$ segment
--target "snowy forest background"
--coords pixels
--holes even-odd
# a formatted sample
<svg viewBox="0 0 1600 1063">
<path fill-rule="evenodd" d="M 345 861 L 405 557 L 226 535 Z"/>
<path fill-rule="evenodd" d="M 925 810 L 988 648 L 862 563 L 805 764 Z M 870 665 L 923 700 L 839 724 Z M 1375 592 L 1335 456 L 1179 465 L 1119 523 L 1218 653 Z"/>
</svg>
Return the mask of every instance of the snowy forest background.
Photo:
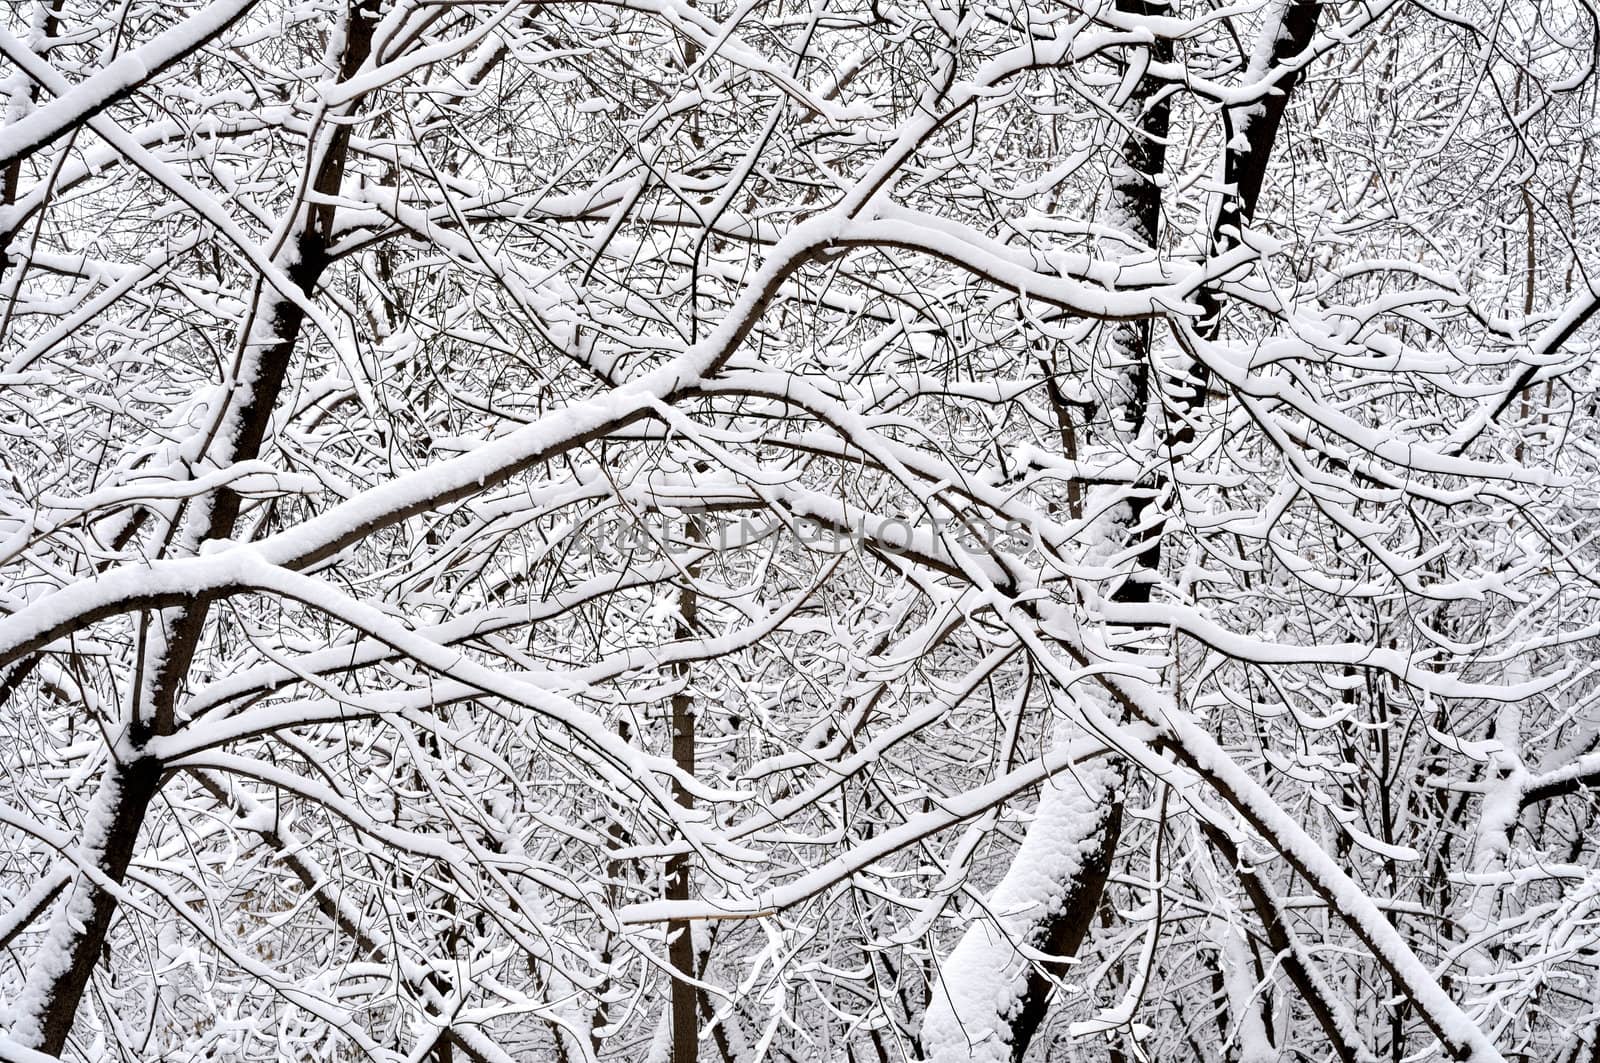
<svg viewBox="0 0 1600 1063">
<path fill-rule="evenodd" d="M 1600 327 L 1600 11 L 1592 0 L 189 0 L 5 0 L 0 32 L 0 1060 L 868 1063 L 984 1061 L 1600 1061 Z"/>
</svg>

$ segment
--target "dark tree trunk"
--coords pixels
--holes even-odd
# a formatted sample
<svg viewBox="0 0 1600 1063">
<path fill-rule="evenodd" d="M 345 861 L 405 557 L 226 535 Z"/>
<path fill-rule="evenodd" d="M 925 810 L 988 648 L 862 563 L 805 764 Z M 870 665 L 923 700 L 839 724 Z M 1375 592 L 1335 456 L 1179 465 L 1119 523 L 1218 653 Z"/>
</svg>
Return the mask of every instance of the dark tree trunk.
<svg viewBox="0 0 1600 1063">
<path fill-rule="evenodd" d="M 1034 965 L 1029 972 L 1027 983 L 1012 1024 L 1012 1059 L 1021 1061 L 1047 1013 L 1051 992 L 1057 979 L 1066 973 L 1068 965 L 1064 958 L 1076 955 L 1098 912 L 1120 835 L 1122 808 L 1120 800 L 1112 800 L 1102 811 L 1103 819 L 1099 827 L 1100 843 L 1094 854 L 1084 861 L 1054 917 L 1040 927 L 1038 935 L 1029 944 L 1043 953 L 1063 958 Z"/>
<path fill-rule="evenodd" d="M 83 837 L 84 854 L 113 882 L 123 882 L 147 808 L 161 786 L 164 767 L 143 752 L 152 738 L 172 733 L 176 725 L 176 707 L 213 603 L 204 596 L 142 620 L 161 627 L 157 637 L 141 634 L 143 679 L 132 683 L 127 723 L 128 751 L 107 771 L 95 800 L 97 811 Z M 24 1046 L 59 1056 L 75 1020 L 77 1010 L 101 954 L 117 907 L 115 895 L 81 873 L 55 909 L 45 959 L 30 972 L 13 1034 Z M 255 312 L 247 317 L 237 338 L 241 364 L 251 366 L 241 399 L 225 412 L 212 441 L 212 454 L 219 467 L 258 457 L 303 325 L 303 311 L 261 278 L 255 290 Z M 311 295 L 326 265 L 334 208 L 325 201 L 305 208 L 294 252 L 279 260 L 301 294 Z M 158 544 L 162 554 L 190 552 L 205 540 L 231 537 L 242 501 L 232 490 L 221 489 L 190 503 L 177 541 Z M 349 9 L 340 78 L 349 78 L 364 65 L 370 52 L 377 12 L 358 3 Z M 312 189 L 322 197 L 335 196 L 342 182 L 350 125 L 336 122 L 317 163 Z"/>
<path fill-rule="evenodd" d="M 700 992 L 694 982 L 699 972 L 691 922 L 685 919 L 669 922 L 669 961 L 675 972 L 671 989 L 671 1063 L 697 1063 L 699 1026 L 698 1009 Z M 696 761 L 696 716 L 694 700 L 688 690 L 689 666 L 683 663 L 675 669 L 684 687 L 672 696 L 670 705 L 671 749 L 675 765 L 686 774 L 693 775 Z M 673 857 L 668 863 L 666 896 L 670 900 L 688 900 L 690 896 L 690 863 L 688 854 Z M 698 621 L 698 603 L 695 588 L 687 582 L 679 589 L 679 613 L 675 635 L 680 639 L 692 638 Z M 674 783 L 674 795 L 678 804 L 686 809 L 694 806 L 693 794 L 680 784 Z M 688 518 L 686 538 L 692 542 L 698 539 L 693 518 Z M 691 565 L 687 578 L 694 579 L 695 569 Z"/>
<path fill-rule="evenodd" d="M 1122 804 L 1109 793 L 1097 828 L 1100 840 L 1093 856 L 1083 862 L 1057 910 L 1040 925 L 1029 944 L 1063 960 L 1032 966 L 1019 1007 L 1013 1013 L 1010 1034 L 1013 1059 L 1021 1061 L 1046 1015 L 1055 977 L 1065 970 L 1064 958 L 1075 956 L 1100 909 L 1105 886 L 1120 837 Z M 1156 246 L 1160 221 L 1161 191 L 1157 178 L 1164 170 L 1171 107 L 1161 91 L 1166 82 L 1146 74 L 1136 83 L 1129 104 L 1132 119 L 1112 179 L 1107 219 L 1147 249 Z M 1149 414 L 1150 321 L 1119 322 L 1111 334 L 1110 349 L 1117 364 L 1111 398 L 1113 430 L 1136 437 Z M 1151 583 L 1139 576 L 1159 565 L 1160 538 L 1150 534 L 1132 575 L 1115 588 L 1113 597 L 1121 601 L 1149 601 Z M 1140 17 L 1167 13 L 1165 0 L 1118 0 L 1117 9 Z M 1128 528 L 1138 529 L 1151 502 L 1147 496 L 1128 500 Z M 1172 58 L 1172 42 L 1159 38 L 1150 46 L 1152 62 L 1166 62 Z"/>
</svg>

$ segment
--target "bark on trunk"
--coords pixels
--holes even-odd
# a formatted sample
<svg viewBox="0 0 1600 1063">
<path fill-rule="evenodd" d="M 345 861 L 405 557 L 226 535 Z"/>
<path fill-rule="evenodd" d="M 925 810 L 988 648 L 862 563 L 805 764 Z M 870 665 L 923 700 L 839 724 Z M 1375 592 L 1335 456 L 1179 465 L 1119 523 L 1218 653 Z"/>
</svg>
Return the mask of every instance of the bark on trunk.
<svg viewBox="0 0 1600 1063">
<path fill-rule="evenodd" d="M 163 782 L 163 766 L 143 752 L 151 739 L 175 730 L 176 706 L 206 623 L 211 601 L 203 596 L 142 621 L 141 675 L 130 692 L 126 739 L 102 780 L 81 844 L 82 856 L 113 884 L 124 880 L 148 806 Z M 80 872 L 54 910 L 51 927 L 19 1000 L 12 1037 L 25 1047 L 59 1056 L 74 1023 L 77 1010 L 101 954 L 117 907 L 116 895 L 97 879 Z M 263 280 L 257 283 L 254 312 L 240 329 L 237 379 L 246 382 L 239 401 L 224 412 L 209 452 L 220 468 L 257 457 L 299 338 L 304 312 Z M 334 209 L 325 198 L 319 205 L 303 207 L 298 230 L 279 262 L 302 293 L 309 296 L 325 269 Z M 151 546 L 150 554 L 191 553 L 202 541 L 232 536 L 242 500 L 225 488 L 191 502 L 177 534 Z M 358 2 L 350 7 L 339 66 L 341 80 L 351 77 L 368 60 L 377 14 Z M 313 190 L 322 197 L 335 196 L 342 182 L 350 124 L 336 121 L 316 156 Z"/>
<path fill-rule="evenodd" d="M 1011 1063 L 1022 1058 L 1044 1018 L 1055 981 L 1081 944 L 1097 911 L 1120 834 L 1121 804 L 1114 796 L 1121 777 L 1114 770 L 1090 768 L 1048 782 L 1034 819 L 1005 877 L 988 898 L 989 916 L 976 920 L 941 966 L 940 978 L 922 1022 L 921 1047 L 927 1063 Z M 1035 962 L 1026 957 L 1029 948 L 1049 953 L 1052 959 Z"/>
<path fill-rule="evenodd" d="M 982 922 L 970 929 L 945 965 L 960 979 L 996 979 L 1014 984 L 1007 1006 L 989 1015 L 942 981 L 925 1022 L 922 1048 L 931 1062 L 975 1058 L 1021 1060 L 1044 1020 L 1055 981 L 1081 946 L 1097 914 L 1120 835 L 1121 803 L 1114 796 L 1121 777 L 1108 772 L 1099 791 L 1100 804 L 1060 815 L 1054 804 L 1070 798 L 1048 790 L 1007 875 L 990 901 L 996 908 L 1019 899 L 1038 906 L 1023 921 L 1001 919 L 999 928 Z M 1131 128 L 1114 169 L 1105 220 L 1126 235 L 1135 250 L 1155 248 L 1160 221 L 1161 192 L 1157 179 L 1164 169 L 1170 112 L 1162 81 L 1147 74 L 1138 79 L 1127 102 Z M 1150 322 L 1120 322 L 1110 335 L 1111 383 L 1106 399 L 1114 432 L 1135 448 L 1149 418 Z M 1159 565 L 1159 536 L 1148 534 L 1134 573 L 1112 592 L 1119 601 L 1148 601 L 1151 584 L 1140 576 Z M 1142 496 L 1126 501 L 1120 517 L 1136 536 L 1151 500 Z M 1142 17 L 1167 13 L 1163 0 L 1118 0 L 1119 10 Z M 1150 61 L 1165 62 L 1172 58 L 1171 42 L 1159 39 L 1150 45 Z M 1020 944 L 1057 958 L 1035 964 L 1021 963 Z M 1044 895 L 1028 897 L 1024 885 L 1045 873 Z M 985 983 L 978 997 L 993 1001 L 1002 986 Z M 1073 858 L 1052 866 L 1060 852 L 1070 852 Z M 1064 778 L 1053 786 L 1073 787 L 1076 781 Z M 995 941 L 995 934 L 1012 934 L 1012 941 Z M 1020 978 L 1007 972 L 1020 963 Z"/>
<path fill-rule="evenodd" d="M 1296 70 L 1280 75 L 1273 92 L 1257 102 L 1223 109 L 1224 135 L 1228 138 L 1223 155 L 1223 185 L 1233 187 L 1234 193 L 1224 196 L 1211 225 L 1210 248 L 1217 255 L 1239 245 L 1240 229 L 1254 218 L 1278 132 L 1300 75 Z M 1275 11 L 1267 18 L 1249 68 L 1251 73 L 1262 78 L 1276 66 L 1305 50 L 1314 36 L 1323 4 L 1317 0 L 1280 0 Z M 1215 339 L 1220 329 L 1221 296 L 1214 287 L 1206 287 L 1197 295 L 1204 312 L 1198 327 L 1202 337 Z M 1207 375 L 1199 368 L 1197 395 L 1203 395 Z"/>
<path fill-rule="evenodd" d="M 61 1053 L 116 908 L 116 895 L 80 872 L 55 907 L 44 943 L 32 954 L 27 982 L 15 1008 L 18 1015 L 10 1035 L 20 1044 L 54 1056 Z M 90 809 L 80 844 L 82 856 L 115 884 L 124 881 L 145 811 L 159 789 L 163 770 L 154 760 L 142 759 L 127 763 L 113 763 L 104 773 Z"/>
<path fill-rule="evenodd" d="M 1029 945 L 1054 957 L 1074 957 L 1090 929 L 1099 906 L 1120 836 L 1122 806 L 1119 800 L 1108 805 L 1098 825 L 1099 845 L 1082 867 L 1056 917 L 1040 928 L 1041 934 Z M 1064 959 L 1043 961 L 1030 967 L 1026 987 L 1013 1026 L 1012 1057 L 1015 1062 L 1022 1059 L 1045 1016 L 1055 981 L 1065 975 L 1068 965 Z"/>
<path fill-rule="evenodd" d="M 1123 144 L 1105 211 L 1106 222 L 1127 233 L 1139 248 L 1155 249 L 1159 235 L 1161 195 L 1158 179 L 1164 172 L 1171 107 L 1162 92 L 1166 82 L 1146 74 L 1136 83 L 1128 108 L 1131 112 L 1130 132 Z M 1113 360 L 1111 425 L 1123 445 L 1136 453 L 1147 447 L 1153 403 L 1150 393 L 1152 322 L 1144 320 L 1119 323 L 1110 334 L 1109 351 Z M 1144 540 L 1135 571 L 1111 592 L 1115 601 L 1143 603 L 1150 600 L 1152 575 L 1160 565 L 1160 528 L 1142 529 L 1154 500 L 1152 490 L 1127 498 L 1123 519 L 1133 541 Z M 1143 17 L 1168 13 L 1165 0 L 1118 0 L 1118 10 Z M 1173 55 L 1171 42 L 1159 39 L 1150 46 L 1150 62 L 1169 62 Z"/>
<path fill-rule="evenodd" d="M 699 974 L 691 922 L 683 920 L 669 922 L 669 962 L 677 974 L 671 985 L 671 1063 L 697 1063 L 699 1019 L 697 1013 L 700 994 L 694 981 Z M 683 688 L 670 699 L 671 750 L 675 765 L 686 774 L 693 775 L 696 759 L 696 717 L 694 701 L 687 688 L 689 669 L 688 664 L 679 664 L 676 671 Z M 698 621 L 698 600 L 693 584 L 685 582 L 678 594 L 679 615 L 675 634 L 679 640 L 692 638 Z M 670 900 L 688 900 L 690 896 L 690 858 L 685 853 L 668 861 L 666 897 Z M 686 809 L 694 806 L 693 794 L 675 782 L 674 795 L 678 804 Z M 693 518 L 688 518 L 685 537 L 692 542 L 699 540 Z M 688 579 L 694 579 L 695 569 L 692 565 L 688 571 Z"/>
</svg>

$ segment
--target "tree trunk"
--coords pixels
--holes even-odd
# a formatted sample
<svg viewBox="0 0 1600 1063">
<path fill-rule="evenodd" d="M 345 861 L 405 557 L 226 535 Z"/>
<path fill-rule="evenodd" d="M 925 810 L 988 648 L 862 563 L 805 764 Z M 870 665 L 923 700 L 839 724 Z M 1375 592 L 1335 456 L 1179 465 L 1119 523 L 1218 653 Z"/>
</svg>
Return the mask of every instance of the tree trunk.
<svg viewBox="0 0 1600 1063">
<path fill-rule="evenodd" d="M 696 1063 L 698 1055 L 698 990 L 694 980 L 699 976 L 691 921 L 683 920 L 669 922 L 669 961 L 677 975 L 671 982 L 671 1063 Z M 694 774 L 696 757 L 696 717 L 694 701 L 688 689 L 689 665 L 681 664 L 675 668 L 682 686 L 670 699 L 671 752 L 675 764 L 683 773 Z M 687 579 L 678 594 L 679 615 L 675 633 L 679 640 L 692 638 L 698 621 L 698 603 L 695 588 Z M 668 860 L 666 899 L 686 901 L 690 896 L 690 863 L 687 853 Z M 694 795 L 681 785 L 674 783 L 674 795 L 680 807 L 693 808 Z M 699 540 L 693 517 L 686 519 L 686 538 L 692 542 Z M 688 580 L 694 579 L 695 569 L 690 566 Z"/>
<path fill-rule="evenodd" d="M 1045 1015 L 1054 981 L 1080 946 L 1098 909 L 1120 833 L 1121 803 L 1114 796 L 1121 774 L 1105 768 L 1089 768 L 1048 781 L 1025 837 L 1004 878 L 987 900 L 988 915 L 979 915 L 941 966 L 940 978 L 923 1019 L 921 1038 L 923 1057 L 929 1063 L 1011 1063 L 1022 1058 Z M 1024 954 L 1024 948 L 1047 953 L 1055 959 L 1032 963 Z"/>
<path fill-rule="evenodd" d="M 924 1022 L 922 1042 L 926 1059 L 940 1063 L 962 1059 L 1021 1060 L 1045 1016 L 1054 981 L 1083 942 L 1100 907 L 1104 887 L 1120 836 L 1121 802 L 1113 798 L 1121 776 L 1108 771 L 1084 790 L 1097 796 L 1086 804 L 1077 779 L 1065 778 L 1048 786 L 1011 868 L 990 899 L 991 908 L 1001 911 L 1031 904 L 1022 917 L 976 921 L 943 966 L 957 981 L 942 977 Z M 1115 166 L 1104 220 L 1124 233 L 1136 252 L 1155 247 L 1160 218 L 1160 188 L 1155 177 L 1163 171 L 1170 114 L 1160 80 L 1147 74 L 1138 80 L 1129 99 L 1130 129 Z M 1111 385 L 1106 396 L 1113 431 L 1134 447 L 1147 421 L 1151 326 L 1147 320 L 1116 324 L 1110 337 Z M 1160 539 L 1152 534 L 1138 558 L 1137 572 L 1112 591 L 1118 600 L 1148 601 L 1151 583 L 1139 577 L 1159 564 Z M 1138 529 L 1151 499 L 1141 495 L 1110 510 L 1128 529 Z M 1167 5 L 1159 0 L 1118 0 L 1118 10 L 1143 16 L 1165 13 Z M 1032 965 L 1023 960 L 1018 945 L 1029 946 L 1059 959 Z M 1171 42 L 1160 38 L 1150 46 L 1151 61 L 1171 60 Z M 1008 996 L 1008 1002 L 996 1010 L 994 999 Z"/>
<path fill-rule="evenodd" d="M 129 692 L 125 747 L 114 751 L 115 761 L 102 779 L 80 844 L 82 857 L 108 879 L 119 884 L 126 874 L 146 811 L 163 782 L 163 767 L 143 752 L 150 740 L 176 730 L 176 706 L 213 603 L 202 595 L 188 604 L 161 611 L 141 621 L 142 667 Z M 81 871 L 55 909 L 50 930 L 19 999 L 12 1035 L 19 1044 L 56 1056 L 62 1051 L 118 906 L 115 894 Z M 292 358 L 305 315 L 299 306 L 260 278 L 255 290 L 254 311 L 243 323 L 237 344 L 242 397 L 222 414 L 211 443 L 210 456 L 219 468 L 257 457 Z M 148 554 L 192 553 L 204 540 L 231 537 L 242 499 L 225 487 L 189 503 L 176 536 L 157 527 Z M 324 203 L 303 207 L 297 230 L 277 260 L 303 295 L 310 296 L 325 268 L 334 208 Z M 339 76 L 348 79 L 367 61 L 377 14 L 357 3 L 349 10 Z M 337 122 L 322 147 L 312 188 L 323 197 L 336 195 L 343 177 L 350 124 Z"/>
</svg>

